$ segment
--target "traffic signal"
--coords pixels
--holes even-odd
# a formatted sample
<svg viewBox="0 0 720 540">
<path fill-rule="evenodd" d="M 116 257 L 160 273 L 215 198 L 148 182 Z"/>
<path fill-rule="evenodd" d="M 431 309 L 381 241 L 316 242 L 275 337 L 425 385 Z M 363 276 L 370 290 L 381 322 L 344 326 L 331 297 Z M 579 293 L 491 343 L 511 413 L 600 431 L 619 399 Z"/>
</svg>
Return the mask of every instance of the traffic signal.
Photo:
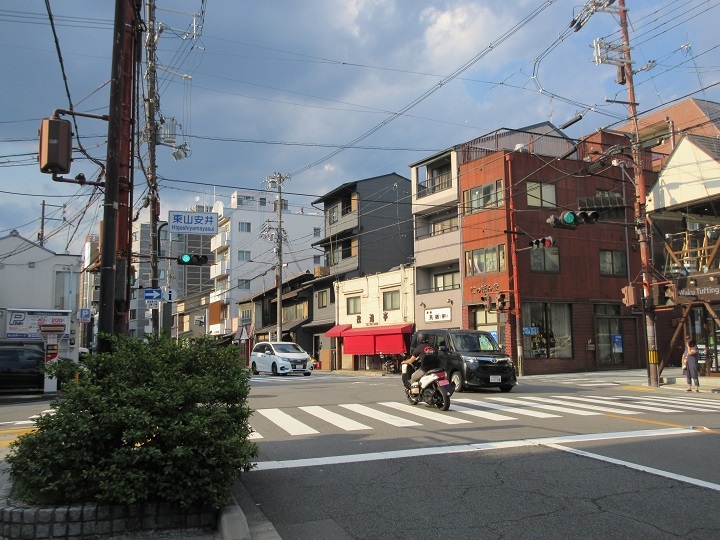
<svg viewBox="0 0 720 540">
<path fill-rule="evenodd" d="M 623 299 L 622 301 L 625 306 L 633 306 L 638 304 L 637 299 L 636 291 L 633 285 L 628 285 L 621 289 L 623 295 Z"/>
<path fill-rule="evenodd" d="M 530 242 L 530 247 L 534 249 L 542 249 L 554 246 L 554 240 L 552 236 L 548 236 L 540 239 L 537 239 Z"/>
<path fill-rule="evenodd" d="M 506 294 L 504 293 L 500 293 L 499 295 L 498 293 L 496 305 L 498 310 L 501 311 L 508 309 L 508 298 Z"/>
<path fill-rule="evenodd" d="M 204 265 L 208 263 L 208 257 L 204 255 L 190 254 L 185 253 L 177 257 L 177 263 L 180 265 L 190 265 L 197 266 Z"/>
<path fill-rule="evenodd" d="M 135 285 L 136 281 L 136 270 L 134 266 L 130 266 L 130 269 L 128 277 L 128 281 L 130 286 L 132 287 Z"/>
<path fill-rule="evenodd" d="M 663 297 L 665 301 L 665 305 L 670 306 L 676 305 L 677 301 L 677 288 L 675 283 L 667 283 L 662 286 L 663 296 L 661 299 L 661 301 Z"/>
<path fill-rule="evenodd" d="M 485 296 L 483 296 L 479 298 L 479 303 L 478 301 L 477 309 L 483 311 L 487 311 L 489 308 L 489 298 Z"/>
<path fill-rule="evenodd" d="M 554 227 L 575 230 L 580 224 L 593 224 L 597 222 L 599 218 L 599 212 L 592 210 L 587 211 L 563 211 L 559 217 L 552 215 L 545 221 Z"/>
</svg>

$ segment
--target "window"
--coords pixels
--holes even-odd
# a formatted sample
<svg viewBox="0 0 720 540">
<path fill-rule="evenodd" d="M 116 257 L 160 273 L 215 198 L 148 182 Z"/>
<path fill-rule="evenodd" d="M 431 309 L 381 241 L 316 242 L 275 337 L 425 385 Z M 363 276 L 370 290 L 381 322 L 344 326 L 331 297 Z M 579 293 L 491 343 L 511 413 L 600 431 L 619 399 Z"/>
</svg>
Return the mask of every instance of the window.
<svg viewBox="0 0 720 540">
<path fill-rule="evenodd" d="M 505 257 L 505 244 L 484 248 L 480 248 L 470 251 L 465 252 L 465 276 L 471 276 L 478 274 L 502 271 L 506 270 Z"/>
<path fill-rule="evenodd" d="M 238 279 L 238 283 L 237 288 L 240 290 L 250 290 L 250 280 L 246 279 Z"/>
<path fill-rule="evenodd" d="M 260 197 L 259 200 L 259 207 L 265 207 L 267 204 L 267 199 L 264 197 Z"/>
<path fill-rule="evenodd" d="M 251 309 L 243 309 L 241 313 L 241 324 L 246 325 L 244 324 L 249 324 L 251 321 Z"/>
<path fill-rule="evenodd" d="M 526 351 L 530 351 L 530 356 L 534 358 L 571 358 L 573 353 L 571 324 L 572 323 L 571 304 L 554 303 L 526 302 L 522 306 L 523 336 L 523 343 Z"/>
<path fill-rule="evenodd" d="M 556 200 L 555 185 L 528 181 L 527 184 L 527 204 L 531 207 L 556 207 Z"/>
<path fill-rule="evenodd" d="M 627 274 L 626 253 L 619 251 L 600 250 L 599 254 L 600 258 L 600 274 L 604 276 L 626 276 Z"/>
<path fill-rule="evenodd" d="M 238 225 L 238 231 L 244 233 L 250 233 L 251 231 L 251 223 L 247 222 L 239 222 Z"/>
<path fill-rule="evenodd" d="M 550 272 L 555 273 L 559 272 L 559 251 L 557 247 L 550 247 L 531 251 L 530 257 L 531 257 L 530 263 L 531 271 L 540 272 Z"/>
<path fill-rule="evenodd" d="M 346 299 L 347 307 L 347 315 L 360 314 L 361 312 L 361 298 L 358 296 L 354 297 L 350 297 Z"/>
<path fill-rule="evenodd" d="M 322 256 L 320 255 L 314 255 L 313 258 L 313 264 L 316 266 L 321 266 L 322 264 Z"/>
<path fill-rule="evenodd" d="M 61 272 L 55 272 L 54 309 L 67 309 L 72 303 L 72 273 L 63 271 Z"/>
<path fill-rule="evenodd" d="M 434 291 L 441 291 L 455 289 L 459 288 L 460 284 L 460 272 L 449 272 L 447 273 L 433 275 L 433 279 Z"/>
<path fill-rule="evenodd" d="M 317 307 L 320 308 L 324 308 L 328 306 L 328 295 L 329 291 L 327 290 L 322 290 L 317 292 Z"/>
<path fill-rule="evenodd" d="M 331 224 L 337 223 L 338 219 L 338 206 L 334 206 L 334 207 L 330 209 L 327 211 L 327 215 L 328 223 Z"/>
<path fill-rule="evenodd" d="M 304 302 L 299 304 L 296 304 L 282 307 L 282 313 L 283 321 L 293 321 L 303 319 L 305 318 L 305 306 Z"/>
<path fill-rule="evenodd" d="M 463 200 L 464 214 L 473 213 L 481 209 L 500 206 L 504 203 L 503 188 L 503 183 L 501 179 L 497 181 L 473 188 L 463 192 Z"/>
<path fill-rule="evenodd" d="M 313 230 L 314 237 L 320 237 L 321 235 L 321 228 L 319 227 L 314 227 Z"/>
<path fill-rule="evenodd" d="M 130 312 L 129 316 L 130 320 L 136 320 L 137 318 L 137 310 L 135 309 L 131 309 Z"/>
<path fill-rule="evenodd" d="M 442 220 L 435 221 L 431 223 L 431 236 L 442 234 L 453 231 L 458 229 L 458 216 L 453 216 Z"/>
<path fill-rule="evenodd" d="M 239 252 L 238 250 L 238 261 L 243 262 L 252 260 L 251 259 L 251 252 L 249 251 L 240 250 Z"/>
<path fill-rule="evenodd" d="M 383 311 L 398 310 L 400 309 L 400 291 L 398 290 L 393 291 L 383 292 Z"/>
</svg>

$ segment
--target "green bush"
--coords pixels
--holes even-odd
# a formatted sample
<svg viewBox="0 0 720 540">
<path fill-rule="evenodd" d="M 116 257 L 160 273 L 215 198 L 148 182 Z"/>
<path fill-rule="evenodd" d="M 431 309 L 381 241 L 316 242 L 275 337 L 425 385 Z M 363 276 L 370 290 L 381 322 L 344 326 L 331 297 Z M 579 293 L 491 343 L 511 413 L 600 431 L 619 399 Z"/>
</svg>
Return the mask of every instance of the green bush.
<svg viewBox="0 0 720 540">
<path fill-rule="evenodd" d="M 146 502 L 169 502 L 185 507 L 196 504 L 218 508 L 230 501 L 232 484 L 242 471 L 247 472 L 253 467 L 251 459 L 257 457 L 257 446 L 248 440 L 251 430 L 248 421 L 251 412 L 248 407 L 249 375 L 236 347 L 218 348 L 215 341 L 208 339 L 176 342 L 166 337 L 145 341 L 123 337 L 112 337 L 112 352 L 88 357 L 73 365 L 59 363 L 49 368 L 52 375 L 64 379 L 63 395 L 53 403 L 55 413 L 37 418 L 37 431 L 22 436 L 12 444 L 8 460 L 14 487 L 14 496 L 30 504 L 54 504 L 76 502 L 96 502 L 126 504 Z M 78 381 L 74 383 L 74 374 L 79 371 Z"/>
</svg>

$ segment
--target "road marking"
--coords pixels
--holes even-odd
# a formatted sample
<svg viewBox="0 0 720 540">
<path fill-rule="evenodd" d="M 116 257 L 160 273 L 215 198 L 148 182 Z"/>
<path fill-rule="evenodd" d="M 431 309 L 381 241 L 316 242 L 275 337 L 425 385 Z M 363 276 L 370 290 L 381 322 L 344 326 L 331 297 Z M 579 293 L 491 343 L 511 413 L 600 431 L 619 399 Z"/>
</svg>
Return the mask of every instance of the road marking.
<svg viewBox="0 0 720 540">
<path fill-rule="evenodd" d="M 451 410 L 453 410 L 461 413 L 486 419 L 494 421 L 518 420 L 514 417 L 508 416 L 490 412 L 477 410 L 472 408 L 460 406 L 455 403 L 459 400 L 455 399 L 451 404 Z"/>
<path fill-rule="evenodd" d="M 340 404 L 340 406 L 357 413 L 394 426 L 399 427 L 421 426 L 422 424 L 416 422 L 375 410 L 364 405 L 356 404 Z"/>
<path fill-rule="evenodd" d="M 627 409 L 648 410 L 648 411 L 668 413 L 669 412 L 682 412 L 678 409 L 664 408 L 645 405 L 640 405 L 623 401 L 620 406 Z M 593 398 L 570 396 L 566 398 L 572 400 L 577 400 L 590 403 L 597 403 L 606 404 L 608 403 L 608 399 L 601 397 Z M 559 397 L 558 395 L 553 397 Z"/>
<path fill-rule="evenodd" d="M 699 399 L 693 399 L 693 397 L 668 397 L 664 398 L 655 396 L 646 396 L 641 399 L 655 401 L 670 402 L 672 406 L 677 406 L 684 405 L 693 407 L 694 410 L 703 411 L 715 411 L 720 410 L 720 403 L 714 401 Z"/>
<path fill-rule="evenodd" d="M 720 485 L 708 482 L 690 477 L 669 472 L 605 456 L 567 447 L 557 444 L 546 444 L 548 447 L 581 456 L 625 467 L 647 473 L 710 489 L 720 491 Z"/>
<path fill-rule="evenodd" d="M 565 407 L 536 403 L 513 398 L 495 397 L 489 397 L 488 399 L 510 403 L 518 405 L 527 406 L 560 412 L 564 412 L 570 414 L 586 416 L 593 415 L 601 415 L 602 413 L 593 411 L 589 411 L 578 409 L 572 409 Z"/>
<path fill-rule="evenodd" d="M 490 409 L 499 410 L 516 414 L 524 415 L 539 418 L 559 418 L 559 415 L 524 409 L 516 407 L 512 407 L 490 403 L 464 398 L 462 399 L 456 399 L 453 401 Z"/>
<path fill-rule="evenodd" d="M 319 432 L 294 418 L 279 409 L 261 409 L 256 411 L 274 423 L 279 427 L 287 432 L 291 435 L 302 435 L 317 434 Z"/>
<path fill-rule="evenodd" d="M 354 420 L 350 419 L 319 406 L 298 407 L 298 408 L 329 423 L 346 431 L 350 431 L 372 429 L 372 428 Z"/>
<path fill-rule="evenodd" d="M 428 409 L 424 406 L 414 406 L 397 402 L 381 402 L 380 405 L 386 406 L 400 411 L 436 421 L 446 424 L 453 425 L 458 424 L 471 423 L 471 421 L 446 414 L 447 413 L 442 414 Z"/>
<path fill-rule="evenodd" d="M 622 409 L 618 407 L 606 407 L 598 405 L 593 405 L 577 403 L 572 403 L 572 406 L 583 409 L 590 409 L 596 411 L 603 411 L 618 414 L 624 414 L 629 415 L 638 414 L 637 411 L 631 411 L 626 409 Z M 536 397 L 532 396 L 528 396 L 524 399 L 567 406 L 570 403 L 557 399 Z"/>
<path fill-rule="evenodd" d="M 290 460 L 257 462 L 254 470 L 259 471 L 281 469 L 288 469 L 313 466 L 321 466 L 396 459 L 481 451 L 542 445 L 547 446 L 553 444 L 569 444 L 577 442 L 615 440 L 636 438 L 699 434 L 696 430 L 685 428 L 670 428 L 664 429 L 623 432 L 590 434 L 528 439 L 447 446 L 443 447 L 430 447 L 393 451 L 309 458 Z"/>
</svg>

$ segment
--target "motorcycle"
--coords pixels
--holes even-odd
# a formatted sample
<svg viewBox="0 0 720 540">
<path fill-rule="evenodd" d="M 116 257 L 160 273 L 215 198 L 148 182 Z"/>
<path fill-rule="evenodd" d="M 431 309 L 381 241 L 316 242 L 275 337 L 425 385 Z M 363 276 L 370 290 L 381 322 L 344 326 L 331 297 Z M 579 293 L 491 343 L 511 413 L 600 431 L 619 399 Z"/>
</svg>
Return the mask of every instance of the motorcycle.
<svg viewBox="0 0 720 540">
<path fill-rule="evenodd" d="M 398 369 L 396 360 L 392 359 L 388 359 L 384 364 L 384 369 L 389 373 L 398 373 Z"/>
<path fill-rule="evenodd" d="M 439 368 L 430 370 L 416 383 L 411 383 L 410 377 L 415 370 L 410 364 L 402 364 L 402 381 L 405 387 L 406 396 L 409 403 L 413 405 L 423 402 L 432 407 L 436 407 L 444 411 L 448 410 L 450 406 L 450 397 L 454 391 L 454 384 L 450 382 L 444 369 Z"/>
</svg>

